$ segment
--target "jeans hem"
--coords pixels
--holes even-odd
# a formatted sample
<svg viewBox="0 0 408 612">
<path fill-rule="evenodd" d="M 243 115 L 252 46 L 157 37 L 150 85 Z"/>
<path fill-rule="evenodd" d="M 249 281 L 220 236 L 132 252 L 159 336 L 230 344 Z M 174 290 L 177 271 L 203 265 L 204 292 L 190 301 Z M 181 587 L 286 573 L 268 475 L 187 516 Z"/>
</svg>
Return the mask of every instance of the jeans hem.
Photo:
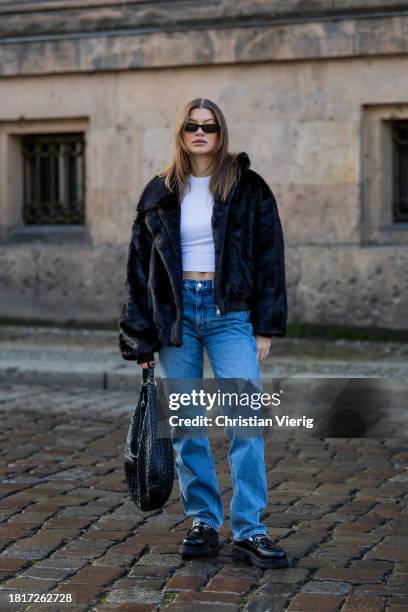
<svg viewBox="0 0 408 612">
<path fill-rule="evenodd" d="M 245 538 L 237 538 L 235 537 L 233 538 L 235 542 L 240 542 L 245 540 L 256 535 L 267 535 L 267 530 L 265 527 L 263 530 L 258 528 L 258 529 L 252 531 L 247 534 Z"/>
<path fill-rule="evenodd" d="M 221 527 L 218 527 L 211 521 L 205 518 L 197 517 L 195 517 L 192 524 L 193 527 L 197 525 L 199 523 L 204 523 L 208 525 L 218 532 L 220 528 Z"/>
</svg>

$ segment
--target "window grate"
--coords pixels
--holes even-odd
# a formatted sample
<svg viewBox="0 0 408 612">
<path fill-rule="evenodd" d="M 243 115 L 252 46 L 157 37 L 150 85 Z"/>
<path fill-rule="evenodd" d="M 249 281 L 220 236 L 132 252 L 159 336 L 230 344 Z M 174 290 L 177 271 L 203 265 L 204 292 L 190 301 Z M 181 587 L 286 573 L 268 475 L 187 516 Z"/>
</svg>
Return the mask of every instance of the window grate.
<svg viewBox="0 0 408 612">
<path fill-rule="evenodd" d="M 85 163 L 84 154 L 85 142 L 83 133 L 63 133 L 61 134 L 39 134 L 23 136 L 22 143 L 24 167 L 24 196 L 23 217 L 25 224 L 85 224 L 84 198 L 85 190 Z"/>
<path fill-rule="evenodd" d="M 393 158 L 393 223 L 408 223 L 408 121 L 404 120 L 394 120 L 392 124 Z"/>
</svg>

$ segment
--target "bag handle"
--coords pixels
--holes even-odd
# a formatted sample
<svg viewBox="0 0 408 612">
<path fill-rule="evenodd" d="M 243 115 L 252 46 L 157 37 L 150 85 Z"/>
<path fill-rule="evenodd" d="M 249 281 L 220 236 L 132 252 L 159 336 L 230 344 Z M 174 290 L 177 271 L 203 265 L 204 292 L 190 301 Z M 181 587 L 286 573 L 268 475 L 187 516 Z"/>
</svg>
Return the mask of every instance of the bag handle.
<svg viewBox="0 0 408 612">
<path fill-rule="evenodd" d="M 148 368 L 142 368 L 143 382 L 146 384 L 149 378 L 150 382 L 155 383 L 154 374 L 154 366 L 148 366 Z"/>
</svg>

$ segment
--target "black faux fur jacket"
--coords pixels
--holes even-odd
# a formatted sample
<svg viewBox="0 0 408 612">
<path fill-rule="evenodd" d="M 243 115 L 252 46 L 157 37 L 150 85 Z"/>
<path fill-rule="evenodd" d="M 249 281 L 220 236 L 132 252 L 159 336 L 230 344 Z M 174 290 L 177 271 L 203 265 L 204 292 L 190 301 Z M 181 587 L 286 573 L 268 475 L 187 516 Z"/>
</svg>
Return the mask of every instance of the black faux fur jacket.
<svg viewBox="0 0 408 612">
<path fill-rule="evenodd" d="M 230 310 L 250 310 L 254 334 L 268 337 L 285 335 L 287 322 L 287 305 L 283 234 L 275 197 L 268 185 L 261 176 L 251 169 L 248 154 L 242 152 L 237 155 L 241 171 L 240 180 L 224 202 L 215 198 L 212 220 L 216 265 L 214 280 L 215 301 L 223 315 Z M 154 354 L 163 344 L 181 346 L 183 342 L 182 261 L 180 238 L 180 199 L 177 192 L 171 192 L 164 186 L 164 178 L 156 175 L 146 186 L 140 198 L 133 224 L 126 265 L 127 276 L 124 302 L 119 319 L 119 346 L 123 358 L 140 363 L 154 359 Z"/>
</svg>

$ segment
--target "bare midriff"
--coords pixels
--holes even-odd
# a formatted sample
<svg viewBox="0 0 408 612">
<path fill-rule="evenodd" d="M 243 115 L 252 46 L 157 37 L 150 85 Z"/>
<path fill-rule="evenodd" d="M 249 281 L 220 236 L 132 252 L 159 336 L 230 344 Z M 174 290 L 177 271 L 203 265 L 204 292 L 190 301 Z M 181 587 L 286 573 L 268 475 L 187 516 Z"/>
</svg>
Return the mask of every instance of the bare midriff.
<svg viewBox="0 0 408 612">
<path fill-rule="evenodd" d="M 214 272 L 189 271 L 183 271 L 183 278 L 189 279 L 200 280 L 210 280 L 214 279 Z"/>
</svg>

